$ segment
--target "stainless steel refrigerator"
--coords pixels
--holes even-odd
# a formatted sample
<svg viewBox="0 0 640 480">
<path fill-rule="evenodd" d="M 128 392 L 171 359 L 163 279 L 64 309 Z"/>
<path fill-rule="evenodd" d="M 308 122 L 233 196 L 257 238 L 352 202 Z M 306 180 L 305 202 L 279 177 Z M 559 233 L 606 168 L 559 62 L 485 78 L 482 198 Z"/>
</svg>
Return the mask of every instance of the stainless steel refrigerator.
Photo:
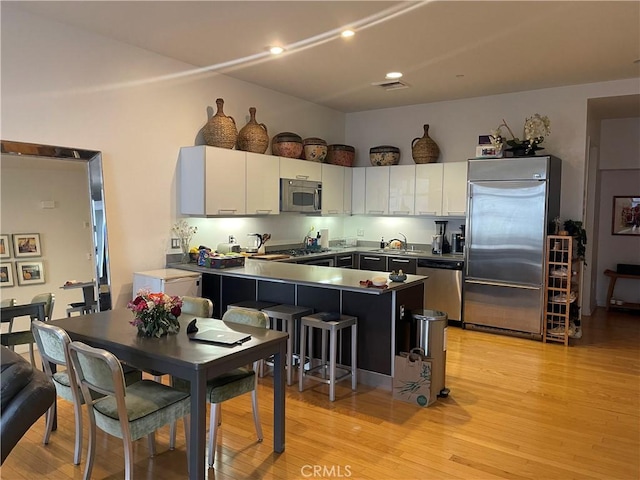
<svg viewBox="0 0 640 480">
<path fill-rule="evenodd" d="M 468 203 L 466 223 L 464 302 L 464 327 L 537 337 L 542 336 L 546 235 L 552 232 L 553 219 L 559 215 L 561 178 L 561 159 L 550 156 L 537 156 L 499 159 L 471 159 L 468 163 Z"/>
</svg>

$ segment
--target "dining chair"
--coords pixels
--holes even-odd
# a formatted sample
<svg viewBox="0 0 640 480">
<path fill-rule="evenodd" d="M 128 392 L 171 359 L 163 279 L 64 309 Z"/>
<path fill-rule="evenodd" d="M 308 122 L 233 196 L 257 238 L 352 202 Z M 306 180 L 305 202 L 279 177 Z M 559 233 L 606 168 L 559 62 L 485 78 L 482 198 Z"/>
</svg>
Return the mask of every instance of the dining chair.
<svg viewBox="0 0 640 480">
<path fill-rule="evenodd" d="M 11 318 L 8 322 L 8 326 L 7 333 L 11 334 L 12 333 L 20 334 L 20 339 L 15 341 L 16 344 L 28 344 L 30 359 L 32 366 L 35 366 L 35 358 L 33 346 L 33 336 L 31 330 L 26 330 L 23 332 L 13 332 L 13 326 L 14 318 Z M 40 319 L 48 322 L 51 318 L 55 301 L 55 295 L 51 293 L 42 293 L 33 297 L 30 303 L 32 304 L 37 303 L 44 303 L 44 319 Z M 31 321 L 39 319 L 32 315 L 31 317 Z"/>
<path fill-rule="evenodd" d="M 17 302 L 15 298 L 8 298 L 0 300 L 0 308 L 11 307 L 16 306 Z M 13 321 L 12 317 L 8 322 L 9 325 L 8 330 L 8 334 L 9 332 L 10 334 Z M 15 346 L 11 345 L 7 348 L 9 348 L 13 351 Z"/>
<path fill-rule="evenodd" d="M 79 466 L 81 459 L 82 437 L 82 417 L 81 404 L 84 403 L 79 389 L 74 371 L 69 359 L 68 346 L 71 340 L 66 331 L 56 326 L 47 324 L 38 320 L 33 320 L 31 326 L 33 334 L 43 365 L 44 373 L 53 381 L 57 395 L 68 401 L 73 403 L 75 420 L 75 431 L 74 464 Z M 48 444 L 52 429 L 55 412 L 55 404 L 46 413 L 46 426 L 43 439 L 43 444 Z M 64 371 L 53 373 L 50 364 L 67 367 Z"/>
<path fill-rule="evenodd" d="M 217 439 L 217 433 L 220 422 L 220 406 L 223 402 L 247 393 L 251 393 L 253 414 L 258 443 L 263 441 L 263 435 L 260 421 L 257 397 L 257 372 L 260 361 L 259 359 L 252 366 L 237 368 L 212 379 L 207 382 L 207 390 L 206 394 L 207 400 L 211 405 L 208 445 L 208 465 L 213 468 Z M 221 319 L 225 322 L 240 324 L 268 329 L 269 319 L 267 314 L 257 310 L 241 308 L 237 307 L 226 311 Z M 189 382 L 176 378 L 173 385 L 182 390 L 189 391 Z"/>
<path fill-rule="evenodd" d="M 188 440 L 190 405 L 190 394 L 151 380 L 142 380 L 125 388 L 122 365 L 113 354 L 105 350 L 91 347 L 81 342 L 74 341 L 69 344 L 69 353 L 71 365 L 75 370 L 84 401 L 88 406 L 90 428 L 89 433 L 89 442 L 84 480 L 90 480 L 95 456 L 96 427 L 107 433 L 123 440 L 125 457 L 125 479 L 130 480 L 133 475 L 133 447 L 132 442 L 144 436 L 148 437 L 150 456 L 155 456 L 154 432 L 159 428 L 182 417 L 185 419 L 185 434 Z M 91 392 L 99 393 L 106 396 L 94 400 Z M 187 442 L 187 458 L 189 447 Z"/>
</svg>

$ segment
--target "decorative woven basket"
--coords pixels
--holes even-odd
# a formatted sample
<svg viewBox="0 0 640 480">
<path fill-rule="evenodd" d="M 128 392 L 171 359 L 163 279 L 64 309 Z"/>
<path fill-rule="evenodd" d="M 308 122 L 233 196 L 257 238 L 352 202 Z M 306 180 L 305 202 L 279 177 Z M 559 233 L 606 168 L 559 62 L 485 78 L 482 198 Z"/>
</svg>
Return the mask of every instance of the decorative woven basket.
<svg viewBox="0 0 640 480">
<path fill-rule="evenodd" d="M 423 164 L 436 162 L 440 154 L 439 146 L 428 136 L 429 124 L 424 124 L 424 137 L 412 139 L 412 153 L 413 159 L 416 164 Z"/>
<path fill-rule="evenodd" d="M 353 166 L 355 155 L 355 149 L 353 146 L 340 144 L 333 144 L 328 146 L 328 151 L 326 161 L 330 164 L 351 167 Z"/>
<path fill-rule="evenodd" d="M 262 124 L 263 123 L 258 124 L 255 118 L 256 110 L 255 106 L 249 109 L 250 115 L 250 121 L 239 131 L 237 142 L 237 147 L 239 150 L 262 154 L 266 152 L 269 144 L 269 138 L 266 125 Z"/>
<path fill-rule="evenodd" d="M 221 98 L 216 99 L 217 111 L 206 124 L 203 129 L 203 136 L 207 145 L 224 148 L 232 149 L 236 144 L 238 133 L 235 121 L 232 116 L 226 116 L 223 111 L 224 100 Z"/>
</svg>

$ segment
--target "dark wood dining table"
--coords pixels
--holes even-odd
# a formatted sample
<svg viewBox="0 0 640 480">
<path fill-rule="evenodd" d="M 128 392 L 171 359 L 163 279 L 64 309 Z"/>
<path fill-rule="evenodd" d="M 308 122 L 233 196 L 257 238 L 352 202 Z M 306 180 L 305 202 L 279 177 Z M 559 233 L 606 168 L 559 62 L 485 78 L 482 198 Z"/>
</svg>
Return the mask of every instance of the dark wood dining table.
<svg viewBox="0 0 640 480">
<path fill-rule="evenodd" d="M 279 331 L 237 324 L 214 319 L 198 318 L 197 325 L 200 331 L 210 328 L 242 332 L 252 335 L 248 341 L 232 347 L 190 340 L 186 333 L 187 322 L 194 317 L 180 319 L 181 331 L 158 339 L 137 335 L 137 329 L 128 323 L 133 319 L 132 312 L 125 308 L 66 318 L 49 322 L 66 330 L 72 340 L 83 342 L 92 346 L 110 351 L 122 361 L 139 369 L 159 371 L 190 381 L 191 407 L 191 423 L 189 449 L 189 479 L 204 479 L 206 470 L 206 385 L 208 380 L 233 369 L 273 355 L 274 359 L 273 393 L 274 417 L 273 450 L 278 453 L 284 452 L 285 443 L 285 361 L 287 334 Z"/>
</svg>

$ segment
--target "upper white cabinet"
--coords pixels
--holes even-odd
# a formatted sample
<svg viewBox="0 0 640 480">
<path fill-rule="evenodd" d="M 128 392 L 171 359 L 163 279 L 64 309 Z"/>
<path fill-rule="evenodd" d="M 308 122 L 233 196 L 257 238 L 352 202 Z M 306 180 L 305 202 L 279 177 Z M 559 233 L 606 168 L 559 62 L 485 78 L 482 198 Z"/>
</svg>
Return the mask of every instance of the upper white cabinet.
<svg viewBox="0 0 640 480">
<path fill-rule="evenodd" d="M 366 173 L 367 167 L 355 167 L 351 169 L 352 179 L 352 193 L 351 197 L 352 199 L 351 210 L 352 214 L 365 214 L 366 179 Z"/>
<path fill-rule="evenodd" d="M 249 215 L 274 215 L 279 214 L 279 190 L 280 186 L 279 175 L 279 157 L 249 152 L 246 152 L 246 213 Z"/>
<path fill-rule="evenodd" d="M 365 209 L 365 213 L 371 215 L 387 215 L 389 212 L 389 192 L 390 166 L 378 166 L 376 167 L 366 167 L 366 173 Z"/>
<path fill-rule="evenodd" d="M 180 213 L 187 215 L 212 216 L 218 215 L 223 216 L 242 215 L 246 214 L 246 187 L 245 183 L 246 169 L 246 152 L 206 146 L 194 146 L 192 147 L 182 147 L 180 151 Z"/>
<path fill-rule="evenodd" d="M 442 216 L 443 182 L 443 163 L 416 164 L 416 168 L 415 209 L 415 215 L 423 215 Z"/>
<path fill-rule="evenodd" d="M 328 164 L 321 164 L 322 174 L 322 215 L 335 215 L 344 213 L 344 173 L 345 167 Z"/>
<path fill-rule="evenodd" d="M 415 178 L 416 170 L 416 165 L 399 165 L 397 166 L 389 167 L 389 214 L 394 215 L 413 215 L 415 203 L 415 188 L 416 182 Z M 375 169 L 380 167 L 371 167 Z"/>
<path fill-rule="evenodd" d="M 457 162 L 443 163 L 443 192 L 442 215 L 447 216 L 465 216 L 467 205 L 467 161 L 463 162 Z"/>
<path fill-rule="evenodd" d="M 344 178 L 343 181 L 343 213 L 349 216 L 352 212 L 352 187 L 353 169 L 350 167 L 343 167 Z"/>
<path fill-rule="evenodd" d="M 295 179 L 314 181 L 321 181 L 322 175 L 322 163 L 296 159 L 281 157 L 279 157 L 279 164 L 280 178 Z"/>
</svg>

